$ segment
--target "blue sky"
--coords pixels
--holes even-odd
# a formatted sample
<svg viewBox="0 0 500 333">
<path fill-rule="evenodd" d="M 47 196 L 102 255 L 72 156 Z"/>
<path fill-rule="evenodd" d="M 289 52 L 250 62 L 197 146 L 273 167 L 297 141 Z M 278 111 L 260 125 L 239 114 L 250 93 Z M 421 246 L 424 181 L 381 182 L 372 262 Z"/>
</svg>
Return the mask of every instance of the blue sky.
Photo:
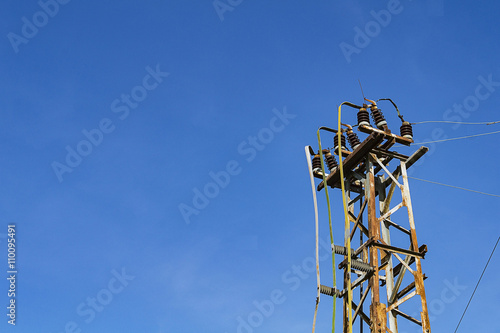
<svg viewBox="0 0 500 333">
<path fill-rule="evenodd" d="M 0 46 L 1 102 L 0 247 L 5 258 L 1 266 L 7 277 L 7 224 L 17 225 L 17 327 L 7 324 L 6 310 L 0 323 L 1 331 L 36 332 L 305 332 L 311 329 L 316 283 L 312 273 L 297 275 L 292 267 L 308 263 L 314 252 L 314 216 L 304 146 L 317 147 L 316 131 L 319 126 L 336 126 L 336 107 L 344 100 L 361 103 L 360 80 L 367 98 L 393 98 L 408 121 L 453 120 L 476 122 L 500 120 L 500 77 L 497 15 L 500 5 L 494 2 L 454 1 L 311 2 L 227 1 L 73 1 L 63 0 L 19 1 L 5 0 L 0 7 L 3 36 Z M 432 328 L 436 333 L 453 331 L 500 232 L 497 198 L 412 180 L 410 184 L 419 241 L 430 248 L 423 265 L 428 301 L 434 301 Z M 431 151 L 412 172 L 412 176 L 498 195 L 498 134 L 430 145 Z M 498 252 L 493 258 L 460 329 L 465 332 L 480 328 L 481 332 L 500 332 L 492 313 L 500 312 L 500 294 L 496 285 L 500 261 Z M 422 142 L 494 131 L 500 127 L 435 124 L 414 125 L 415 140 Z M 338 190 L 332 194 L 335 239 L 341 241 L 344 226 Z M 317 330 L 328 331 L 331 323 L 331 301 L 325 297 L 320 304 Z M 0 304 L 9 304 L 7 280 L 0 283 Z M 394 129 L 400 123 L 389 106 L 381 105 Z M 453 300 L 442 301 L 449 284 L 459 285 Z M 321 238 L 328 239 L 327 221 L 321 214 Z M 355 113 L 345 110 L 344 121 L 355 123 Z M 322 263 L 323 278 L 328 279 L 328 260 Z M 258 321 L 262 323 L 246 329 L 249 317 Z M 196 199 L 197 193 L 207 190 L 210 198 Z M 324 197 L 320 192 L 320 207 L 324 213 Z M 409 155 L 416 147 L 400 149 Z"/>
</svg>

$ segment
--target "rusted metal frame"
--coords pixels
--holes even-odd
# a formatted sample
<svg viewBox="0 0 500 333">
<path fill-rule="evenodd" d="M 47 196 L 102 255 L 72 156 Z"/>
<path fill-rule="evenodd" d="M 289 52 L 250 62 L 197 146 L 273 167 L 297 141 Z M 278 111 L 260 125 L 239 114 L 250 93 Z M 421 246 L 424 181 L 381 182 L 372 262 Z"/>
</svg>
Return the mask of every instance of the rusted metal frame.
<svg viewBox="0 0 500 333">
<path fill-rule="evenodd" d="M 384 213 L 388 211 L 390 206 L 390 203 L 394 194 L 396 187 L 396 183 L 392 182 L 391 185 L 391 186 L 387 194 L 387 197 L 391 199 L 390 200 L 386 200 L 382 209 L 382 210 Z M 398 179 L 400 175 L 400 173 L 396 173 L 392 176 L 396 179 Z M 388 187 L 386 186 L 384 181 L 384 186 L 381 187 L 386 188 Z"/>
<path fill-rule="evenodd" d="M 372 245 L 373 246 L 383 250 L 388 251 L 394 253 L 398 253 L 402 254 L 409 255 L 419 258 L 423 258 L 425 256 L 421 253 L 410 250 L 408 250 L 385 244 L 381 242 L 377 242 Z"/>
<path fill-rule="evenodd" d="M 348 307 L 349 297 L 345 297 L 348 296 L 346 292 L 348 284 L 350 284 L 349 280 L 350 278 L 350 273 L 351 273 L 348 269 L 346 264 L 346 267 L 344 267 L 343 286 L 343 290 L 341 291 L 340 296 L 343 300 L 343 331 L 344 333 L 348 333 L 349 321 Z"/>
<path fill-rule="evenodd" d="M 364 254 L 365 249 L 367 249 L 367 247 L 371 244 L 371 240 L 369 238 L 367 241 L 362 244 L 359 248 L 354 251 L 356 252 L 354 252 L 357 257 L 362 251 Z"/>
<path fill-rule="evenodd" d="M 369 291 L 370 291 L 370 287 L 368 285 L 368 287 L 364 292 L 361 297 L 358 305 L 357 308 L 354 313 L 353 318 L 353 325 L 360 311 L 362 312 L 364 302 L 367 296 Z"/>
<path fill-rule="evenodd" d="M 379 149 L 377 148 L 375 148 L 371 150 L 378 155 L 382 155 L 385 157 L 389 157 L 394 158 L 405 161 L 407 160 L 409 156 L 404 155 L 397 152 Z"/>
<path fill-rule="evenodd" d="M 380 214 L 384 214 L 386 213 L 393 195 L 394 191 L 393 191 L 386 197 L 385 188 L 382 183 L 381 177 L 377 177 L 376 187 L 377 187 L 379 195 L 379 204 Z M 386 274 L 386 287 L 387 299 L 392 294 L 394 287 L 394 281 L 393 268 L 392 257 L 389 252 L 385 270 Z M 382 220 L 381 227 L 381 232 L 383 241 L 388 245 L 392 244 L 391 243 L 389 226 Z M 396 316 L 391 312 L 388 313 L 389 320 L 388 320 L 391 331 L 397 332 L 398 328 Z M 384 171 L 389 175 L 392 176 L 385 167 L 383 167 Z M 381 166 L 383 166 L 380 162 L 377 157 L 373 155 L 373 156 Z M 391 306 L 391 302 L 388 302 L 387 306 Z"/>
<path fill-rule="evenodd" d="M 416 287 L 416 292 L 420 295 L 422 307 L 421 317 L 422 325 L 423 332 L 430 333 L 430 323 L 427 304 L 420 257 L 415 258 L 416 266 L 416 273 L 414 274 Z M 411 235 L 410 235 L 412 243 L 413 248 L 416 252 L 418 249 L 418 244 L 416 234 L 413 211 L 412 207 L 406 164 L 403 162 L 401 162 L 401 168 L 403 179 L 403 189 L 402 193 L 403 197 L 403 202 L 407 208 L 409 220 Z"/>
<path fill-rule="evenodd" d="M 394 312 L 398 315 L 420 326 L 422 326 L 422 322 L 410 316 L 405 313 L 404 313 L 398 309 L 394 309 L 390 311 L 393 312 Z"/>
<path fill-rule="evenodd" d="M 344 291 L 343 289 L 344 295 L 343 300 L 344 304 L 343 308 L 344 328 L 347 332 L 348 328 L 353 325 L 349 321 L 351 317 L 352 313 L 349 312 L 350 306 L 348 306 L 352 304 L 352 294 L 351 275 L 352 265 L 350 264 L 352 259 L 352 254 L 350 259 L 348 258 L 347 250 L 344 257 L 346 264 L 344 268 Z M 349 220 L 348 228 L 345 229 L 344 238 L 344 246 L 346 249 L 350 249 L 350 230 L 348 229 L 351 225 L 351 215 L 356 221 L 356 216 L 354 216 L 353 211 L 353 205 L 346 207 L 349 215 L 348 222 Z M 350 185 L 348 181 L 345 186 L 346 186 L 346 201 L 349 202 L 350 200 Z M 342 178 L 341 181 L 345 181 Z M 349 294 L 349 288 L 351 291 Z"/>
<path fill-rule="evenodd" d="M 398 299 L 403 297 L 415 288 L 415 282 L 411 282 L 409 285 L 404 288 L 399 292 L 397 293 L 397 297 Z M 423 280 L 425 280 L 427 279 L 427 275 L 426 277 L 424 273 L 423 278 Z"/>
<path fill-rule="evenodd" d="M 366 247 L 363 246 L 364 242 L 363 232 L 359 231 L 359 242 L 360 246 L 356 252 L 360 256 L 362 261 L 366 263 L 368 262 L 367 255 L 368 252 Z M 362 282 L 359 287 L 359 295 L 361 300 L 363 295 L 364 293 L 364 289 L 363 291 L 364 286 Z M 363 321 L 359 320 L 359 333 L 363 333 L 364 326 Z M 363 214 L 361 214 L 361 217 L 358 224 L 363 225 Z M 361 312 L 362 310 L 363 312 L 363 302 L 360 302 L 359 308 Z M 360 200 L 360 211 L 363 205 Z M 359 254 L 358 250 L 360 250 Z M 366 197 L 365 200 L 363 201 L 366 201 Z M 356 311 L 358 310 L 357 308 Z"/>
<path fill-rule="evenodd" d="M 388 295 L 388 300 L 391 304 L 400 297 L 398 297 L 398 292 L 403 280 L 405 273 L 407 269 L 411 264 L 411 259 L 415 260 L 414 259 L 414 257 L 408 256 L 407 256 L 404 261 L 405 261 L 406 265 L 401 264 L 402 269 L 401 272 L 398 272 L 397 278 L 393 291 L 389 297 Z"/>
<path fill-rule="evenodd" d="M 379 271 L 381 270 L 385 270 L 387 267 L 389 260 L 391 257 L 390 253 L 387 253 L 387 251 L 383 257 L 382 257 L 380 266 L 379 267 Z M 385 285 L 385 278 L 384 276 L 384 280 L 380 286 Z"/>
<path fill-rule="evenodd" d="M 386 166 L 392 161 L 393 157 L 388 156 L 390 157 L 385 157 L 383 161 L 380 161 Z M 383 169 L 378 165 L 376 165 L 374 168 L 374 174 L 376 175 Z"/>
<path fill-rule="evenodd" d="M 400 188 L 401 188 L 401 185 L 388 169 L 386 167 L 378 158 L 375 154 L 371 154 L 374 159 L 386 173 L 391 179 L 392 177 L 393 182 Z"/>
<path fill-rule="evenodd" d="M 348 151 L 350 150 L 341 149 L 342 156 L 345 157 L 346 157 L 353 153 L 354 152 Z M 338 149 L 335 149 L 333 152 L 334 154 L 338 156 Z"/>
<path fill-rule="evenodd" d="M 360 174 L 356 169 L 354 170 L 353 170 L 350 176 L 351 176 L 351 178 L 355 179 L 363 183 L 364 183 L 364 174 Z"/>
<path fill-rule="evenodd" d="M 427 245 L 424 244 L 419 247 L 419 252 L 423 254 L 425 257 L 425 255 L 427 252 Z M 398 275 L 403 266 L 402 264 L 399 264 L 394 267 L 394 274 L 397 275 Z M 412 265 L 415 261 L 415 258 L 411 256 L 410 255 L 410 260 L 408 264 L 408 265 Z"/>
<path fill-rule="evenodd" d="M 361 317 L 365 323 L 368 325 L 370 325 L 371 321 L 369 317 L 361 310 L 359 312 L 360 319 Z M 352 301 L 352 306 L 355 311 L 358 310 L 358 306 L 353 302 Z M 354 324 L 354 321 L 353 322 Z"/>
<path fill-rule="evenodd" d="M 422 146 L 415 153 L 411 155 L 405 163 L 406 169 L 408 169 L 426 153 L 428 152 L 429 148 Z M 401 166 L 398 166 L 392 174 L 394 175 L 398 174 L 398 176 L 401 172 Z M 392 183 L 392 179 L 388 178 L 384 183 L 385 188 L 386 187 L 390 185 Z M 399 175 L 398 177 L 395 178 L 399 178 Z"/>
<path fill-rule="evenodd" d="M 361 193 L 352 200 L 348 202 L 349 207 L 351 205 L 352 205 L 358 201 L 362 198 L 363 198 L 364 194 L 362 193 Z"/>
<path fill-rule="evenodd" d="M 411 283 L 397 294 L 397 298 L 400 299 L 402 298 L 414 289 L 415 289 L 415 282 L 411 282 Z"/>
<path fill-rule="evenodd" d="M 372 273 L 368 272 L 367 272 L 363 274 L 351 284 L 351 290 L 353 290 L 360 285 L 365 281 L 370 278 Z M 341 297 L 341 298 L 345 296 L 347 292 L 347 290 L 345 287 L 343 290 L 339 292 L 339 297 Z"/>
<path fill-rule="evenodd" d="M 387 327 L 386 323 L 387 315 L 382 313 L 385 309 L 385 305 L 380 302 L 379 272 L 378 265 L 378 249 L 372 245 L 369 248 L 370 265 L 375 269 L 369 281 L 369 284 L 371 288 L 371 300 L 370 313 L 372 332 L 374 327 L 385 331 Z M 367 199 L 368 223 L 369 237 L 375 242 L 380 241 L 380 225 L 376 215 L 376 199 L 375 180 L 372 157 L 368 154 L 366 157 L 366 170 L 365 195 Z"/>
<path fill-rule="evenodd" d="M 355 216 L 353 212 L 349 211 L 348 210 L 349 217 L 351 222 L 355 222 L 356 221 L 358 217 Z"/>
<path fill-rule="evenodd" d="M 389 216 L 393 214 L 402 207 L 404 206 L 404 202 L 401 202 L 401 203 L 391 209 L 391 210 L 384 214 L 379 218 L 378 217 L 378 222 L 380 222 L 387 218 Z"/>
<path fill-rule="evenodd" d="M 369 236 L 369 232 L 367 228 L 360 222 L 361 223 L 356 224 L 355 227 L 359 228 L 361 232 L 365 234 L 368 238 Z"/>
<path fill-rule="evenodd" d="M 368 136 L 360 145 L 355 152 L 351 154 L 343 160 L 343 169 L 345 178 L 349 177 L 353 169 L 364 159 L 371 149 L 377 146 L 384 138 L 384 136 L 378 133 L 373 133 Z M 340 182 L 340 169 L 336 168 L 333 172 L 329 174 L 326 180 L 326 184 L 333 187 Z M 321 181 L 318 185 L 317 190 L 319 191 L 323 189 L 325 184 Z"/>
<path fill-rule="evenodd" d="M 412 268 L 402 259 L 395 253 L 392 253 L 400 262 L 403 266 L 413 274 L 414 274 L 414 272 Z"/>
<path fill-rule="evenodd" d="M 367 202 L 366 197 L 362 204 L 359 212 L 357 217 L 355 217 L 355 223 L 350 235 L 350 239 L 352 240 L 355 233 L 357 227 L 368 235 L 368 230 L 364 227 L 360 221 L 361 221 Z M 365 231 L 362 230 L 362 228 L 365 228 Z"/>
<path fill-rule="evenodd" d="M 391 148 L 396 142 L 394 138 L 386 138 L 386 142 L 381 145 L 380 146 L 381 149 L 385 149 L 386 150 Z M 312 156 L 314 153 L 313 151 Z"/>
<path fill-rule="evenodd" d="M 383 134 L 385 138 L 389 139 L 393 139 L 398 143 L 408 146 L 410 146 L 413 141 L 413 140 L 390 133 L 371 127 L 366 126 L 364 125 L 360 125 L 362 126 L 358 126 L 358 130 L 365 133 L 370 134 L 376 133 Z"/>
<path fill-rule="evenodd" d="M 418 294 L 416 293 L 418 292 L 414 291 L 409 294 L 405 296 L 406 297 L 400 299 L 387 308 L 387 312 L 391 311 L 394 309 L 398 307 L 403 303 L 407 301 Z"/>
<path fill-rule="evenodd" d="M 384 222 L 391 226 L 392 226 L 402 232 L 406 234 L 410 235 L 410 231 L 407 229 L 403 227 L 389 219 L 384 219 Z"/>
</svg>

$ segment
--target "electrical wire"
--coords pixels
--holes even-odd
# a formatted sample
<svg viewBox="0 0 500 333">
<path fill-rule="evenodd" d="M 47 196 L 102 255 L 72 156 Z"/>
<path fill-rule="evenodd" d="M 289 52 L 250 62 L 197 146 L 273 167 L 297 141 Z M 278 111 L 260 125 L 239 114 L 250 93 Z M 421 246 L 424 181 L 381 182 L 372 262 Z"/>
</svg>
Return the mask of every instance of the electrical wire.
<svg viewBox="0 0 500 333">
<path fill-rule="evenodd" d="M 320 132 L 319 128 L 317 132 L 319 150 L 322 172 L 323 182 L 326 195 L 327 204 L 328 212 L 329 226 L 332 254 L 333 287 L 336 288 L 336 273 L 335 260 L 334 243 L 332 226 L 331 209 L 328 188 L 326 181 L 326 175 L 323 154 L 321 143 Z M 332 333 L 335 333 L 335 328 L 336 306 L 336 295 L 337 294 L 333 293 L 333 304 L 332 327 Z"/>
<path fill-rule="evenodd" d="M 500 237 L 499 237 L 487 262 L 473 292 L 471 296 L 459 322 L 456 328 L 454 333 L 456 333 L 458 330 L 462 321 L 471 302 L 478 287 L 485 272 L 494 253 L 500 240 Z"/>
<path fill-rule="evenodd" d="M 317 286 L 317 293 L 315 309 L 313 322 L 312 333 L 315 333 L 315 327 L 317 315 L 318 308 L 320 300 L 320 281 L 319 258 L 319 236 L 318 209 L 316 191 L 314 177 L 312 169 L 311 157 L 308 146 L 306 146 L 305 150 L 312 189 L 314 206 L 315 218 L 315 248 L 316 264 Z"/>
<path fill-rule="evenodd" d="M 339 161 L 340 175 L 342 194 L 343 206 L 344 210 L 345 222 L 345 246 L 347 249 L 347 274 L 351 275 L 351 257 L 350 234 L 350 222 L 348 214 L 345 189 L 344 178 L 343 166 L 341 137 L 342 131 L 341 124 L 341 109 L 342 105 L 347 102 L 344 102 L 339 105 L 338 110 L 338 133 L 337 131 L 338 139 L 338 151 Z M 348 312 L 348 332 L 352 333 L 352 292 L 350 278 L 347 284 L 348 296 L 347 294 Z M 326 189 L 326 182 L 325 187 Z"/>
<path fill-rule="evenodd" d="M 482 136 L 500 133 L 500 131 L 493 131 L 495 132 L 491 132 L 478 134 L 466 136 L 454 138 L 445 139 L 432 141 L 423 142 L 413 143 L 410 145 L 421 145 L 425 144 L 443 142 L 469 138 Z"/>
<path fill-rule="evenodd" d="M 490 125 L 500 123 L 500 121 L 488 122 L 463 122 L 445 121 L 421 121 L 423 122 L 419 122 L 411 123 L 412 125 L 430 123 L 447 123 L 456 124 L 475 125 Z"/>
<path fill-rule="evenodd" d="M 403 116 L 400 112 L 396 104 L 392 99 L 388 98 L 381 98 L 383 99 L 378 99 L 376 102 L 384 100 L 390 101 L 392 103 L 396 110 L 399 118 L 400 118 L 403 123 L 405 122 Z"/>
<path fill-rule="evenodd" d="M 492 194 L 478 191 L 460 187 L 436 182 L 418 178 L 409 176 L 407 177 L 413 179 L 422 181 L 435 184 L 449 187 L 463 190 L 481 194 L 496 197 L 500 197 L 500 195 Z"/>
</svg>

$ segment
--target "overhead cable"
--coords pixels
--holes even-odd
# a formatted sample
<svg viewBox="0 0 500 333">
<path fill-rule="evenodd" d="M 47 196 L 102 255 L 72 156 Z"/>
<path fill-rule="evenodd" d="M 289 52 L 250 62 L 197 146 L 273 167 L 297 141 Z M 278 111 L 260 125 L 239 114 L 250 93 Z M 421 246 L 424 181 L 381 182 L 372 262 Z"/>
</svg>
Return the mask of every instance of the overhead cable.
<svg viewBox="0 0 500 333">
<path fill-rule="evenodd" d="M 478 134 L 466 136 L 454 138 L 445 139 L 432 141 L 423 142 L 413 143 L 410 145 L 421 145 L 425 144 L 443 142 L 469 138 L 482 136 L 495 134 L 500 133 L 500 131 L 493 131 L 495 132 L 491 132 Z"/>
<path fill-rule="evenodd" d="M 446 121 L 424 121 L 420 122 L 415 122 L 411 123 L 412 125 L 430 123 L 447 123 L 456 124 L 475 125 L 490 125 L 500 123 L 500 121 L 488 122 L 464 122 Z"/>
<path fill-rule="evenodd" d="M 481 194 L 496 197 L 500 197 L 500 195 L 492 194 L 474 190 L 469 189 L 456 186 L 450 185 L 445 184 L 427 180 L 409 176 L 407 177 L 413 179 L 422 181 L 435 184 L 449 187 L 463 190 Z"/>
<path fill-rule="evenodd" d="M 456 328 L 454 333 L 456 333 L 458 330 L 462 321 L 471 302 L 485 272 L 494 253 L 500 240 L 500 237 L 499 237 L 487 262 L 473 292 L 459 322 Z"/>
</svg>

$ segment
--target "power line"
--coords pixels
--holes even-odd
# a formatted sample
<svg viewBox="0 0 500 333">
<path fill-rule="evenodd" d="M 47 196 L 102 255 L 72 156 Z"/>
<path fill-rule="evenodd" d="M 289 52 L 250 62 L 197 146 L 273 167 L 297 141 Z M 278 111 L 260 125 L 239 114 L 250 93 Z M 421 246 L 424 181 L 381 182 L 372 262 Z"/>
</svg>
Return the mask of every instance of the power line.
<svg viewBox="0 0 500 333">
<path fill-rule="evenodd" d="M 421 121 L 423 122 L 419 122 L 411 123 L 412 125 L 430 123 L 446 123 L 457 124 L 476 125 L 490 125 L 500 123 L 500 121 L 488 122 L 463 122 L 445 121 Z"/>
<path fill-rule="evenodd" d="M 478 134 L 468 136 L 453 138 L 439 140 L 423 142 L 413 143 L 410 145 L 420 145 L 432 143 L 442 142 L 456 140 L 470 138 L 475 137 L 488 135 L 500 133 L 500 131 L 493 131 L 495 132 L 491 132 Z"/>
<path fill-rule="evenodd" d="M 435 184 L 449 187 L 463 190 L 481 194 L 496 197 L 500 197 L 500 195 L 492 194 L 478 191 L 460 187 L 436 182 L 418 178 L 409 176 L 407 177 L 410 178 L 418 180 Z"/>
<path fill-rule="evenodd" d="M 471 302 L 485 272 L 494 253 L 500 240 L 500 237 L 499 237 L 487 262 L 485 268 L 484 268 L 482 273 L 471 296 L 467 305 L 454 333 L 456 333 L 457 332 L 462 321 Z"/>
</svg>

